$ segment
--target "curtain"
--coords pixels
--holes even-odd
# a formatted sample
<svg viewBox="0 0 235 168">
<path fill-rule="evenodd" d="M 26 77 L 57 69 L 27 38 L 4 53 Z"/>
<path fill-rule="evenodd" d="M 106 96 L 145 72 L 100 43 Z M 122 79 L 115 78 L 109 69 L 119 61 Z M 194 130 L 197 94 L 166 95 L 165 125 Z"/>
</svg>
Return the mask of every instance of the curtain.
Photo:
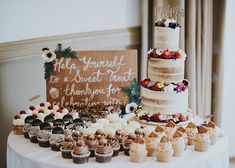
<svg viewBox="0 0 235 168">
<path fill-rule="evenodd" d="M 220 116 L 222 100 L 222 94 L 219 88 L 223 80 L 223 54 L 222 50 L 224 29 L 223 28 L 224 24 L 225 0 L 144 0 L 142 5 L 144 14 L 142 25 L 142 56 L 141 63 L 142 61 L 141 72 L 142 70 L 141 78 L 146 78 L 147 58 L 147 50 L 154 47 L 153 44 L 153 31 L 155 21 L 160 20 L 163 18 L 173 18 L 181 23 L 180 38 L 180 49 L 184 50 L 187 55 L 185 65 L 185 78 L 189 80 L 191 84 L 189 90 L 189 106 L 195 114 L 204 117 L 211 114 L 215 116 L 213 119 L 219 126 L 220 122 Z M 146 14 L 148 14 L 147 22 L 146 19 Z M 146 35 L 148 35 L 148 40 L 146 40 Z"/>
</svg>

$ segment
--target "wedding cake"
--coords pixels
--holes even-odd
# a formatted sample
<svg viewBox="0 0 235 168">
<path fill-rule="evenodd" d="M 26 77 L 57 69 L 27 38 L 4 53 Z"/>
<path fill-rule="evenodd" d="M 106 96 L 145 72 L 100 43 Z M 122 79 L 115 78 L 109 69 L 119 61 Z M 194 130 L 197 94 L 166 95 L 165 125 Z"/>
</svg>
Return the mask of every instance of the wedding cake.
<svg viewBox="0 0 235 168">
<path fill-rule="evenodd" d="M 184 67 L 186 55 L 183 51 L 179 49 L 179 36 L 180 24 L 173 19 L 163 19 L 155 23 L 154 40 L 154 49 L 150 49 L 148 53 L 148 78 L 141 81 L 141 89 L 142 107 L 142 111 L 138 113 L 138 119 L 142 121 L 156 124 L 161 123 L 165 123 L 171 120 L 177 123 L 186 123 L 192 116 L 188 111 L 188 89 L 189 83 L 184 77 Z"/>
</svg>

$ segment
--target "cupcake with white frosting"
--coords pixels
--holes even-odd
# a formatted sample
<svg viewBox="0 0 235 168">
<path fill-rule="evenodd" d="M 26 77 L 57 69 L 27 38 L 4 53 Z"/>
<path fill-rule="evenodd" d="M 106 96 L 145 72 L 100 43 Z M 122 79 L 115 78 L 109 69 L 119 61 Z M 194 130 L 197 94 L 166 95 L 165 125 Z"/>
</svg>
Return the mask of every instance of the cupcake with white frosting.
<svg viewBox="0 0 235 168">
<path fill-rule="evenodd" d="M 210 121 L 206 126 L 207 129 L 210 136 L 211 145 L 215 145 L 217 140 L 216 131 L 216 126 L 214 122 Z"/>
<path fill-rule="evenodd" d="M 166 162 L 170 161 L 173 155 L 173 150 L 171 141 L 169 141 L 169 139 L 165 136 L 163 136 L 160 142 L 157 146 L 156 153 L 157 161 L 162 162 Z"/>
<path fill-rule="evenodd" d="M 188 145 L 193 145 L 195 136 L 197 134 L 197 130 L 196 125 L 192 122 L 191 122 L 187 125 L 186 130 L 186 131 L 188 139 Z"/>
<path fill-rule="evenodd" d="M 22 129 L 25 123 L 23 118 L 20 117 L 20 115 L 15 115 L 15 116 L 12 123 L 13 129 L 13 133 L 16 135 L 23 135 L 23 130 Z"/>
<path fill-rule="evenodd" d="M 175 131 L 177 132 L 173 135 L 172 142 L 173 152 L 174 150 L 173 156 L 176 156 L 177 157 L 182 155 L 185 148 L 185 141 L 182 133 L 178 131 Z"/>
<path fill-rule="evenodd" d="M 147 156 L 155 156 L 156 154 L 156 148 L 159 142 L 160 142 L 160 138 L 159 140 L 157 133 L 153 131 L 152 133 L 151 133 L 147 136 L 145 142 L 146 140 L 146 147 L 148 152 Z"/>
<path fill-rule="evenodd" d="M 144 139 L 140 137 L 137 137 L 134 142 L 130 145 L 130 150 L 129 152 L 130 156 L 130 160 L 133 162 L 144 162 L 146 160 L 147 156 L 147 151 Z"/>
<path fill-rule="evenodd" d="M 164 128 L 160 126 L 157 126 L 154 131 L 156 131 L 154 132 L 158 135 L 156 136 L 161 139 L 162 137 L 166 135 L 164 131 Z"/>
<path fill-rule="evenodd" d="M 168 121 L 168 122 L 165 127 L 165 132 L 167 137 L 171 140 L 175 132 L 176 128 L 175 127 L 175 123 L 172 121 Z"/>
<path fill-rule="evenodd" d="M 198 132 L 195 137 L 194 140 L 194 149 L 195 151 L 204 152 L 208 151 L 208 150 L 210 146 L 210 136 L 208 132 L 206 127 L 202 126 L 199 126 L 198 128 Z"/>
<path fill-rule="evenodd" d="M 176 131 L 179 131 L 181 133 L 183 137 L 185 142 L 185 146 L 184 150 L 186 150 L 188 142 L 188 137 L 187 136 L 186 129 L 184 127 L 180 126 L 181 127 L 178 127 Z"/>
</svg>

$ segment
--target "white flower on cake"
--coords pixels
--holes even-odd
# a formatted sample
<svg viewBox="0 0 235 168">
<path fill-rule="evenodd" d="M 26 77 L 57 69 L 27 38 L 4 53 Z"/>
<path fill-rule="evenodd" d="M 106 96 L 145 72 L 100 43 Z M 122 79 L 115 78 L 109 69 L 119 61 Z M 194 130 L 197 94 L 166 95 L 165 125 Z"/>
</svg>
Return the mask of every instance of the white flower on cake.
<svg viewBox="0 0 235 168">
<path fill-rule="evenodd" d="M 164 87 L 164 91 L 169 92 L 173 92 L 175 87 L 177 87 L 175 85 L 171 84 L 169 85 Z"/>
<path fill-rule="evenodd" d="M 150 49 L 147 54 L 149 54 L 153 52 L 154 50 L 155 49 Z"/>
<path fill-rule="evenodd" d="M 134 112 L 135 108 L 136 110 L 138 106 L 136 103 L 132 102 L 132 103 L 127 104 L 125 108 L 126 114 L 128 114 Z"/>
<path fill-rule="evenodd" d="M 56 59 L 56 55 L 55 52 L 49 50 L 49 48 L 44 48 L 43 47 L 42 52 L 43 50 L 42 57 L 45 62 L 51 62 L 55 60 Z"/>
<path fill-rule="evenodd" d="M 164 51 L 163 49 L 157 49 L 156 52 L 157 55 L 161 55 Z"/>
</svg>

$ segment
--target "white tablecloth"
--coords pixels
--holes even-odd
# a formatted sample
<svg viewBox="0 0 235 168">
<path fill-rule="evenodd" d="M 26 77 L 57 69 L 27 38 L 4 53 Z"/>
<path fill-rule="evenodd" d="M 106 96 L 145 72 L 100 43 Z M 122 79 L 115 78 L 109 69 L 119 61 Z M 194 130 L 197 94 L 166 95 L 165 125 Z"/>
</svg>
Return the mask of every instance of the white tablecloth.
<svg viewBox="0 0 235 168">
<path fill-rule="evenodd" d="M 108 163 L 97 163 L 94 158 L 90 158 L 89 163 L 81 165 L 74 164 L 71 159 L 63 159 L 60 152 L 55 152 L 48 148 L 42 148 L 37 145 L 39 144 L 34 144 L 29 141 L 22 136 L 17 136 L 12 133 L 8 136 L 7 157 L 7 164 L 8 168 L 63 168 L 61 167 L 72 168 L 78 167 L 85 168 L 122 168 L 126 167 L 145 168 L 155 167 L 162 168 L 229 168 L 228 140 L 227 136 L 219 137 L 216 145 L 211 147 L 209 151 L 203 153 L 194 151 L 192 147 L 188 146 L 188 149 L 184 152 L 183 156 L 178 158 L 174 157 L 171 161 L 167 163 L 163 163 L 157 162 L 154 157 L 148 157 L 147 161 L 142 163 L 135 163 L 131 162 L 128 156 L 126 156 L 122 153 L 119 154 L 119 156 L 112 158 L 112 162 Z"/>
</svg>

